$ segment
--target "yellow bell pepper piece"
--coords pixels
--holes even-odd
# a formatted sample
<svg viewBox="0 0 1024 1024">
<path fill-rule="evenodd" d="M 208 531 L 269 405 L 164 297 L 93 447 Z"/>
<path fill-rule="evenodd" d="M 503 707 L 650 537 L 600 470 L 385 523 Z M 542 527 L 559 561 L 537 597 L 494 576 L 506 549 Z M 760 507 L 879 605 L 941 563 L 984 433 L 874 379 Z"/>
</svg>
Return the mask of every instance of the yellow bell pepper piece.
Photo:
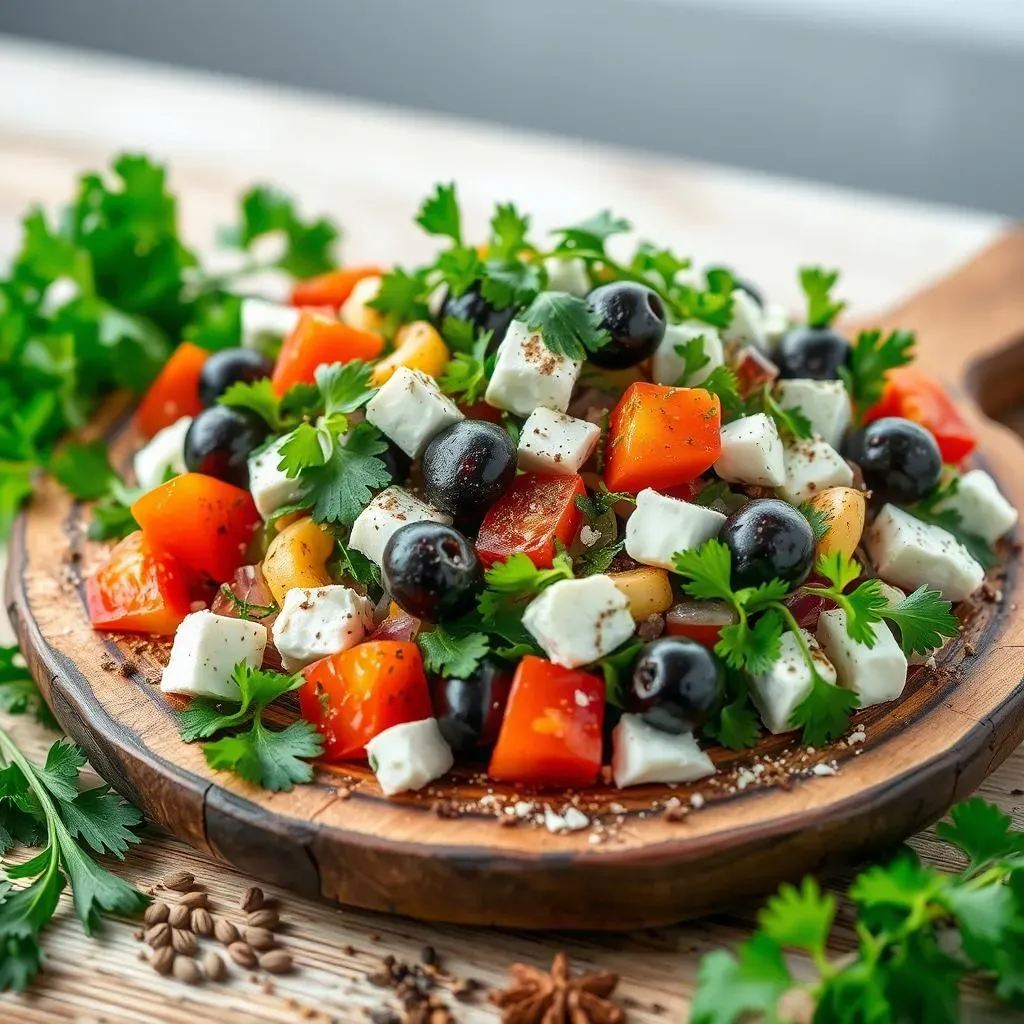
<svg viewBox="0 0 1024 1024">
<path fill-rule="evenodd" d="M 645 567 L 627 572 L 610 574 L 610 578 L 619 590 L 628 599 L 630 612 L 635 620 L 641 621 L 653 614 L 658 614 L 666 611 L 672 606 L 674 599 L 667 571 L 659 568 Z"/>
<path fill-rule="evenodd" d="M 308 589 L 327 585 L 332 581 L 326 565 L 335 548 L 335 539 L 323 530 L 310 518 L 306 517 L 292 524 L 274 537 L 270 544 L 262 567 L 264 577 L 276 601 L 281 605 L 288 591 L 294 588 Z"/>
<path fill-rule="evenodd" d="M 420 371 L 434 377 L 440 376 L 450 358 L 449 350 L 436 329 L 426 321 L 416 321 L 402 326 L 395 335 L 395 350 L 375 366 L 373 374 L 373 385 L 382 386 L 394 373 L 401 366 Z"/>
</svg>

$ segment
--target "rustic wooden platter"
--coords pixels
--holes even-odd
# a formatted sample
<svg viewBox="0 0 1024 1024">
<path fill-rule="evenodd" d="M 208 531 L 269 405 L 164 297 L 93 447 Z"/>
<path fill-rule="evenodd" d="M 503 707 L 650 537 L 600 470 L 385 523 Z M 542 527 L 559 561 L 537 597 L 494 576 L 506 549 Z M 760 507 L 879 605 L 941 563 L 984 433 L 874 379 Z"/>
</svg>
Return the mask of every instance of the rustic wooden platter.
<svg viewBox="0 0 1024 1024">
<path fill-rule="evenodd" d="M 811 752 L 784 738 L 768 739 L 752 755 L 713 751 L 720 774 L 691 786 L 528 793 L 457 774 L 420 795 L 384 800 L 368 770 L 319 767 L 312 784 L 273 795 L 207 767 L 199 748 L 179 741 L 174 708 L 156 688 L 168 644 L 93 633 L 84 614 L 81 583 L 104 549 L 84 540 L 85 511 L 47 482 L 17 524 L 7 580 L 7 605 L 31 669 L 61 724 L 85 749 L 98 772 L 153 819 L 198 848 L 256 877 L 344 904 L 450 922 L 536 928 L 629 929 L 696 916 L 809 871 L 827 872 L 898 841 L 940 816 L 952 802 L 970 793 L 1024 738 L 1024 593 L 1018 545 L 1010 543 L 983 596 L 967 610 L 968 627 L 947 649 L 938 668 L 917 670 L 900 702 L 857 715 L 858 739 Z M 1010 422 L 1024 401 L 1024 233 L 1009 235 L 965 267 L 882 318 L 882 324 L 917 329 L 921 360 L 963 400 L 982 435 L 983 460 L 1014 504 L 1024 508 L 1024 444 L 982 413 Z M 123 407 L 108 409 L 94 428 L 111 436 L 115 452 L 126 456 L 133 444 Z M 591 823 L 575 832 L 552 832 L 543 823 L 573 804 Z"/>
</svg>

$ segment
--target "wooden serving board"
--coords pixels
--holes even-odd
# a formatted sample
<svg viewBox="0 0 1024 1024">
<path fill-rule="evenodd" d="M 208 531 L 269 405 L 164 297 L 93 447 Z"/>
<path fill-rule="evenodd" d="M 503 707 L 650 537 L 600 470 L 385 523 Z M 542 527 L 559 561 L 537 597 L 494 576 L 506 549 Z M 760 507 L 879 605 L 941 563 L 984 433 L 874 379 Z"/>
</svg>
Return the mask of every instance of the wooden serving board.
<svg viewBox="0 0 1024 1024">
<path fill-rule="evenodd" d="M 30 667 L 61 724 L 86 750 L 97 771 L 145 813 L 197 848 L 268 881 L 346 904 L 442 921 L 533 928 L 625 929 L 666 923 L 701 914 L 809 871 L 828 872 L 898 841 L 940 816 L 950 804 L 971 792 L 1024 738 L 1024 592 L 1017 544 L 1009 545 L 984 597 L 972 603 L 964 633 L 949 645 L 938 668 L 914 672 L 902 700 L 855 716 L 865 740 L 804 752 L 792 738 L 768 738 L 753 753 L 712 752 L 720 774 L 691 786 L 650 786 L 622 792 L 609 787 L 578 794 L 520 792 L 461 772 L 418 795 L 386 801 L 367 770 L 319 767 L 313 783 L 274 795 L 207 767 L 200 748 L 178 740 L 176 710 L 156 687 L 169 644 L 93 633 L 83 610 L 82 581 L 104 550 L 83 540 L 84 511 L 48 481 L 16 525 L 7 582 L 8 607 Z M 982 458 L 1014 505 L 1024 508 L 1024 447 L 1017 436 L 982 416 L 982 410 L 1008 420 L 1024 400 L 1024 234 L 1012 234 L 962 269 L 884 317 L 883 324 L 917 329 L 921 361 L 963 398 L 982 435 Z M 124 457 L 134 446 L 123 406 L 96 422 Z M 556 834 L 543 825 L 544 814 L 562 814 L 571 801 L 592 823 L 583 830 Z M 517 804 L 523 817 L 503 812 Z"/>
</svg>

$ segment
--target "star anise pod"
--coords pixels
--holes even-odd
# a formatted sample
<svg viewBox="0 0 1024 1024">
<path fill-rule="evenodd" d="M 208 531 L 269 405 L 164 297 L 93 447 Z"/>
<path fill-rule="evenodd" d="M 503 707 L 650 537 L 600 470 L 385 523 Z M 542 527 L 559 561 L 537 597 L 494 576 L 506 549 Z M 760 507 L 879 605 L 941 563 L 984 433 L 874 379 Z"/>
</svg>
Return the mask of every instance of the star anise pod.
<svg viewBox="0 0 1024 1024">
<path fill-rule="evenodd" d="M 594 972 L 575 977 L 571 973 L 565 953 L 559 952 L 554 958 L 549 972 L 520 963 L 509 965 L 512 982 L 509 988 L 491 994 L 490 1001 L 500 1008 L 502 1024 L 625 1024 L 626 1013 L 609 999 L 618 984 L 618 974 L 606 972 Z"/>
</svg>

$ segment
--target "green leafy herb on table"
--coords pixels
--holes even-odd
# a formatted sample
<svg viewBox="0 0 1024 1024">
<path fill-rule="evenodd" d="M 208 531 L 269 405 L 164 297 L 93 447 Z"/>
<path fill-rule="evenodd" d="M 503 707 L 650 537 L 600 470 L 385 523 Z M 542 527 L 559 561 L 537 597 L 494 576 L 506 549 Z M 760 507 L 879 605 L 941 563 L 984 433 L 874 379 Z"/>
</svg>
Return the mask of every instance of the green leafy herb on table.
<svg viewBox="0 0 1024 1024">
<path fill-rule="evenodd" d="M 963 870 L 949 875 L 921 863 L 913 852 L 905 848 L 891 863 L 870 867 L 856 878 L 847 893 L 857 912 L 855 950 L 831 959 L 827 946 L 836 920 L 836 899 L 807 877 L 799 887 L 784 884 L 758 915 L 758 930 L 732 954 L 721 949 L 703 957 L 691 1010 L 693 1024 L 728 1024 L 780 1020 L 780 1001 L 798 995 L 812 1001 L 815 1022 L 865 1022 L 926 1021 L 931 1024 L 960 1021 L 959 985 L 969 978 L 989 984 L 996 998 L 1018 1009 L 1024 1007 L 1024 834 L 1012 828 L 1010 817 L 976 797 L 952 809 L 952 822 L 937 826 L 938 837 L 961 851 L 970 862 Z M 786 960 L 786 951 L 797 951 L 810 959 L 815 974 L 810 982 L 797 979 Z"/>
<path fill-rule="evenodd" d="M 308 722 L 299 719 L 282 729 L 271 729 L 263 722 L 264 713 L 272 702 L 302 685 L 303 677 L 252 668 L 242 661 L 234 667 L 231 679 L 239 688 L 241 699 L 237 704 L 196 697 L 179 718 L 181 737 L 187 742 L 206 739 L 220 732 L 230 731 L 219 739 L 201 744 L 205 758 L 211 767 L 235 772 L 247 781 L 273 791 L 290 791 L 296 783 L 308 782 L 313 776 L 308 759 L 317 757 L 322 751 L 321 737 Z"/>
<path fill-rule="evenodd" d="M 24 663 L 17 647 L 0 647 L 0 709 L 12 714 L 20 714 L 31 713 L 39 723 L 49 728 L 55 729 L 59 727 Z"/>
<path fill-rule="evenodd" d="M 36 474 L 50 468 L 54 447 L 67 430 L 83 426 L 101 399 L 117 387 L 142 392 L 183 337 L 212 349 L 238 343 L 240 300 L 228 290 L 239 275 L 270 267 L 303 276 L 331 267 L 337 230 L 326 220 L 304 221 L 284 194 L 261 186 L 243 197 L 241 223 L 230 239 L 251 257 L 228 274 L 211 275 L 179 235 L 177 199 L 168 188 L 165 169 L 144 156 L 125 154 L 115 159 L 109 173 L 82 175 L 72 202 L 52 221 L 36 208 L 24 218 L 21 245 L 0 285 L 0 350 L 5 368 L 0 378 L 0 539 L 7 535 L 18 508 L 31 492 Z M 131 528 L 121 496 L 102 494 L 96 529 L 99 536 L 119 536 Z M 268 260 L 258 260 L 249 249 L 272 234 L 284 240 L 282 250 Z"/>
<path fill-rule="evenodd" d="M 76 911 L 85 932 L 91 935 L 98 931 L 102 912 L 135 915 L 149 902 L 144 895 L 100 866 L 91 854 L 109 853 L 122 860 L 129 846 L 139 841 L 131 829 L 142 823 L 142 815 L 104 785 L 79 792 L 77 775 L 86 762 L 83 751 L 63 739 L 51 746 L 43 766 L 31 762 L 4 731 L 0 729 L 0 856 L 18 845 L 43 847 L 37 855 L 19 865 L 7 865 L 0 883 L 0 990 L 22 991 L 42 968 L 41 934 L 56 912 L 59 897 L 65 886 L 70 885 Z"/>
<path fill-rule="evenodd" d="M 51 461 L 50 470 L 59 482 L 79 501 L 94 501 L 88 533 L 89 539 L 100 540 L 120 539 L 139 528 L 129 507 L 141 496 L 142 491 L 128 486 L 116 473 L 111 466 L 105 441 L 99 440 L 87 443 L 68 442 L 58 448 Z"/>
</svg>

